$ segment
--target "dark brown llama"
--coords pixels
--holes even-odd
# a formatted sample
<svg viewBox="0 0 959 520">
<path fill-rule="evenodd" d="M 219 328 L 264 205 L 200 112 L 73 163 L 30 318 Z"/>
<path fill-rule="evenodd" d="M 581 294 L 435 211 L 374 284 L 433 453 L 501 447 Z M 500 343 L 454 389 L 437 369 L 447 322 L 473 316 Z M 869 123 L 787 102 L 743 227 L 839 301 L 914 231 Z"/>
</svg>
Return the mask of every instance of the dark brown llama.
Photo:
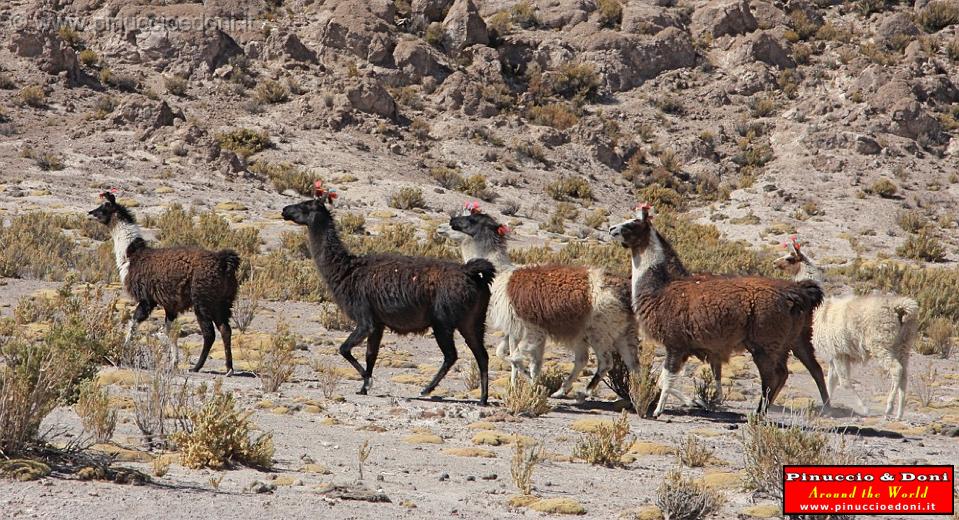
<svg viewBox="0 0 959 520">
<path fill-rule="evenodd" d="M 821 367 L 816 360 L 810 339 L 812 312 L 823 299 L 822 290 L 813 282 L 796 282 L 753 276 L 726 276 L 700 275 L 688 277 L 677 276 L 675 265 L 681 263 L 671 245 L 651 226 L 650 206 L 641 206 L 635 219 L 610 227 L 610 235 L 632 251 L 632 298 L 641 334 L 666 348 L 666 358 L 660 378 L 661 394 L 654 415 L 661 415 L 669 394 L 689 402 L 674 386 L 679 370 L 691 355 L 715 362 L 724 362 L 743 345 L 751 354 L 760 374 L 762 394 L 756 410 L 763 414 L 783 387 L 788 376 L 786 364 L 790 349 L 794 352 L 816 381 L 824 406 L 828 406 L 829 401 Z"/>
<path fill-rule="evenodd" d="M 151 248 L 143 239 L 133 216 L 127 208 L 117 203 L 113 193 L 107 192 L 100 194 L 103 203 L 88 214 L 110 228 L 114 246 L 114 253 L 121 282 L 130 296 L 136 301 L 137 305 L 127 331 L 127 341 L 131 338 L 138 324 L 145 321 L 157 305 L 165 310 L 165 327 L 169 343 L 171 364 L 176 367 L 179 354 L 169 334 L 171 325 L 178 315 L 192 308 L 196 316 L 204 342 L 200 357 L 191 371 L 196 372 L 203 367 L 215 338 L 215 329 L 219 330 L 224 346 L 227 375 L 233 375 L 230 319 L 232 305 L 237 293 L 238 285 L 236 274 L 240 261 L 238 255 L 230 249 L 214 252 L 196 247 Z"/>
<path fill-rule="evenodd" d="M 287 206 L 281 211 L 284 219 L 307 227 L 310 250 L 317 268 L 330 288 L 335 301 L 356 326 L 338 351 L 365 380 L 358 394 L 366 394 L 372 385 L 372 376 L 384 328 L 401 334 L 420 333 L 431 328 L 444 357 L 438 372 L 420 394 L 427 395 L 433 391 L 456 361 L 457 353 L 454 342 L 454 331 L 459 331 L 477 361 L 481 378 L 481 393 L 480 404 L 485 405 L 488 399 L 488 355 L 484 345 L 485 321 L 495 269 L 489 261 L 478 259 L 462 264 L 436 259 L 386 254 L 352 255 L 340 240 L 332 216 L 326 205 L 330 195 L 318 188 L 318 198 Z M 365 370 L 352 354 L 352 349 L 366 338 L 367 344 Z"/>
</svg>

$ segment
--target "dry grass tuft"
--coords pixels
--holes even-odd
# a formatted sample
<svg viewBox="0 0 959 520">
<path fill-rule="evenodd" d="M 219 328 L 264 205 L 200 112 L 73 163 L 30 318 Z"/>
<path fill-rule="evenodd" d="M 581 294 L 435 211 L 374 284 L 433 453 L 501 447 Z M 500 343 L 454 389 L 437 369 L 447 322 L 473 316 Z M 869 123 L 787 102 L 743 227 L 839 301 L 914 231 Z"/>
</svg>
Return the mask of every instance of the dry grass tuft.
<svg viewBox="0 0 959 520">
<path fill-rule="evenodd" d="M 425 208 L 426 205 L 422 190 L 416 187 L 403 187 L 391 195 L 389 199 L 389 206 L 397 209 L 408 210 L 418 208 Z"/>
<path fill-rule="evenodd" d="M 723 400 L 716 390 L 715 379 L 711 369 L 707 366 L 702 366 L 695 376 L 694 381 L 696 395 L 698 404 L 708 411 L 714 411 L 718 409 L 722 406 Z"/>
<path fill-rule="evenodd" d="M 503 406 L 507 412 L 515 416 L 538 417 L 549 412 L 552 408 L 548 403 L 548 390 L 544 387 L 536 383 L 533 383 L 523 377 L 518 377 L 515 384 L 511 385 L 508 390 L 503 402 Z"/>
<path fill-rule="evenodd" d="M 224 217 L 213 211 L 198 214 L 195 210 L 187 211 L 178 204 L 174 204 L 154 221 L 158 230 L 158 238 L 163 246 L 196 246 L 214 250 L 229 248 L 235 250 L 242 257 L 250 257 L 258 252 L 260 241 L 259 231 L 252 227 L 233 229 Z M 153 222 L 145 219 L 145 224 Z"/>
<path fill-rule="evenodd" d="M 725 501 L 723 496 L 703 484 L 683 475 L 681 469 L 674 469 L 668 473 L 656 493 L 656 504 L 662 512 L 665 518 L 673 520 L 700 520 L 719 510 Z"/>
<path fill-rule="evenodd" d="M 597 426 L 595 431 L 584 434 L 578 442 L 574 449 L 573 455 L 591 464 L 613 467 L 622 465 L 622 458 L 628 451 L 634 439 L 630 434 L 630 428 L 628 414 L 624 410 L 616 421 L 611 424 L 604 423 Z"/>
<path fill-rule="evenodd" d="M 938 386 L 939 374 L 937 369 L 931 364 L 926 364 L 924 371 L 914 371 L 912 377 L 911 376 L 913 392 L 920 406 L 925 407 L 929 407 L 936 399 L 938 392 Z"/>
<path fill-rule="evenodd" d="M 546 186 L 546 192 L 554 199 L 560 201 L 575 199 L 583 199 L 587 200 L 592 199 L 592 190 L 587 180 L 583 177 L 564 177 L 552 182 Z"/>
<path fill-rule="evenodd" d="M 343 378 L 342 374 L 330 363 L 323 361 L 318 358 L 313 358 L 309 361 L 311 367 L 317 375 L 320 390 L 326 399 L 333 399 L 336 394 L 336 389 Z"/>
<path fill-rule="evenodd" d="M 693 468 L 705 466 L 713 457 L 713 449 L 698 437 L 694 435 L 688 435 L 681 440 L 678 446 L 678 456 L 681 463 L 686 466 Z"/>
<path fill-rule="evenodd" d="M 222 381 L 218 378 L 214 384 L 212 394 L 205 396 L 204 402 L 197 408 L 190 409 L 187 413 L 185 430 L 174 433 L 171 438 L 182 451 L 182 464 L 190 468 L 202 468 L 221 469 L 237 464 L 255 467 L 270 468 L 274 449 L 271 434 L 262 434 L 251 440 L 251 434 L 255 427 L 249 420 L 249 412 L 238 411 L 232 393 L 222 391 Z"/>
<path fill-rule="evenodd" d="M 269 135 L 266 131 L 259 131 L 247 128 L 243 128 L 215 135 L 220 148 L 232 151 L 241 157 L 245 158 L 260 152 L 274 145 L 272 142 Z"/>
<path fill-rule="evenodd" d="M 926 328 L 927 341 L 922 343 L 928 344 L 929 353 L 933 353 L 944 359 L 948 359 L 950 354 L 953 343 L 953 338 L 955 334 L 955 326 L 949 319 L 939 317 L 932 320 Z"/>
<path fill-rule="evenodd" d="M 296 337 L 290 330 L 288 325 L 282 321 L 277 324 L 271 339 L 269 351 L 264 353 L 257 362 L 256 372 L 260 379 L 263 391 L 267 393 L 276 392 L 282 384 L 288 382 L 292 377 L 296 365 L 294 351 L 296 344 Z"/>
<path fill-rule="evenodd" d="M 513 456 L 511 460 L 511 477 L 518 490 L 524 495 L 531 495 L 533 490 L 532 478 L 536 465 L 540 463 L 542 459 L 542 446 L 538 443 L 530 443 L 514 442 Z"/>
<path fill-rule="evenodd" d="M 260 276 L 258 276 L 254 265 L 251 269 L 251 276 L 240 287 L 235 301 L 233 305 L 232 318 L 233 327 L 237 329 L 241 332 L 246 332 L 260 308 L 267 289 L 266 285 Z"/>
<path fill-rule="evenodd" d="M 352 331 L 354 327 L 354 323 L 340 308 L 337 304 L 327 302 L 322 304 L 319 314 L 317 318 L 321 325 L 328 330 L 345 331 Z"/>
<path fill-rule="evenodd" d="M 929 228 L 924 228 L 916 234 L 908 236 L 905 242 L 896 249 L 896 253 L 907 258 L 931 262 L 943 262 L 946 258 L 946 250 L 942 243 Z"/>
<path fill-rule="evenodd" d="M 291 163 L 283 162 L 270 162 L 263 160 L 256 160 L 249 167 L 249 171 L 256 174 L 267 176 L 276 191 L 281 193 L 290 190 L 304 196 L 312 196 L 316 177 L 312 174 L 299 168 Z"/>
<path fill-rule="evenodd" d="M 94 440 L 98 443 L 108 442 L 112 437 L 116 426 L 117 418 L 117 411 L 111 406 L 108 391 L 92 381 L 86 381 L 79 386 L 79 396 L 74 409 L 79 416 L 85 431 L 93 435 Z"/>
</svg>

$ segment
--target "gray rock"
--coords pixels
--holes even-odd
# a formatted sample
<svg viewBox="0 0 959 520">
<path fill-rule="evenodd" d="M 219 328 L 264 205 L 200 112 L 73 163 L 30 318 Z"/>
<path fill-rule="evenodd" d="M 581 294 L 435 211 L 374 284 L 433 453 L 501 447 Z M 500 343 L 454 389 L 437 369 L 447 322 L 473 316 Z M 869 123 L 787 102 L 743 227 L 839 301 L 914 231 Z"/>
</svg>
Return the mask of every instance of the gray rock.
<svg viewBox="0 0 959 520">
<path fill-rule="evenodd" d="M 317 24 L 320 26 L 319 39 L 322 45 L 349 51 L 355 55 L 376 65 L 392 67 L 392 55 L 395 45 L 395 26 L 385 20 L 389 13 L 377 8 L 378 3 L 361 0 L 340 0 L 324 4 L 331 9 L 322 12 Z"/>
<path fill-rule="evenodd" d="M 696 64 L 697 54 L 687 33 L 675 27 L 668 27 L 653 37 L 623 34 L 612 31 L 604 31 L 595 35 L 584 42 L 585 51 L 580 54 L 580 60 L 595 63 L 609 90 L 620 91 L 632 89 L 668 70 L 691 67 Z"/>
<path fill-rule="evenodd" d="M 396 119 L 397 111 L 395 101 L 380 82 L 367 78 L 365 78 L 352 83 L 345 88 L 345 94 L 351 106 L 358 111 L 378 115 L 392 119 Z"/>
<path fill-rule="evenodd" d="M 855 150 L 859 153 L 866 155 L 876 155 L 881 152 L 882 148 L 878 142 L 870 137 L 861 135 L 855 139 Z"/>
<path fill-rule="evenodd" d="M 401 70 L 407 82 L 418 83 L 425 77 L 433 77 L 441 81 L 450 73 L 450 69 L 443 63 L 443 57 L 433 47 L 418 39 L 406 39 L 398 42 L 393 52 L 393 59 L 397 68 Z"/>
<path fill-rule="evenodd" d="M 748 0 L 729 0 L 721 2 L 710 2 L 693 12 L 690 29 L 693 35 L 707 34 L 714 37 L 743 34 L 756 30 L 758 25 L 750 10 Z"/>
<path fill-rule="evenodd" d="M 919 35 L 920 31 L 918 27 L 913 21 L 912 17 L 904 12 L 896 12 L 885 17 L 877 29 L 875 35 L 876 42 L 890 48 L 896 47 L 901 48 L 901 43 L 903 39 L 907 41 L 912 39 Z"/>
<path fill-rule="evenodd" d="M 443 46 L 451 53 L 458 54 L 466 47 L 477 44 L 489 44 L 489 37 L 486 25 L 479 13 L 473 0 L 456 0 L 453 4 L 443 22 L 444 27 Z"/>
</svg>

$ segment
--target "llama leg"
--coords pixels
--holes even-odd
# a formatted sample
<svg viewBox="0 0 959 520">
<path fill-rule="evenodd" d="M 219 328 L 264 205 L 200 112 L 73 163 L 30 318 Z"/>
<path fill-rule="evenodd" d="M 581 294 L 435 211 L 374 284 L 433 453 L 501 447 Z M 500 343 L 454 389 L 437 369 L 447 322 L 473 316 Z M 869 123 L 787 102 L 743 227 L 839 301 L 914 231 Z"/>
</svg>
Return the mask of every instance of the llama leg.
<svg viewBox="0 0 959 520">
<path fill-rule="evenodd" d="M 905 394 L 904 390 L 906 382 L 906 372 L 902 366 L 897 362 L 892 362 L 893 366 L 888 372 L 891 380 L 891 389 L 887 397 L 884 416 L 888 418 L 892 412 L 894 402 L 900 393 L 904 399 Z M 900 399 L 897 411 L 896 420 L 901 420 L 903 411 L 903 399 Z"/>
<path fill-rule="evenodd" d="M 209 354 L 211 348 L 215 340 L 215 329 L 213 321 L 197 313 L 197 319 L 203 339 L 203 347 L 198 360 L 192 369 L 191 367 L 190 372 L 198 372 L 203 366 Z"/>
<path fill-rule="evenodd" d="M 901 363 L 902 369 L 898 379 L 898 395 L 897 412 L 896 416 L 897 420 L 901 420 L 903 416 L 904 408 L 906 397 L 906 391 L 908 376 L 908 358 L 905 358 Z"/>
<path fill-rule="evenodd" d="M 480 372 L 480 380 L 481 395 L 479 403 L 482 407 L 488 405 L 488 374 L 489 356 L 486 350 L 483 342 L 484 332 L 484 327 L 482 322 L 477 320 L 477 323 L 468 323 L 463 325 L 459 330 L 475 359 Z"/>
<path fill-rule="evenodd" d="M 510 352 L 514 349 L 515 345 L 515 341 L 509 335 L 504 335 L 499 342 L 496 347 L 496 355 L 503 359 L 508 359 Z"/>
<path fill-rule="evenodd" d="M 365 381 L 366 372 L 356 359 L 352 354 L 352 349 L 366 338 L 372 332 L 374 325 L 365 323 L 363 324 L 357 324 L 357 326 L 340 347 L 339 350 L 340 355 L 350 363 L 359 374 Z M 366 395 L 366 382 L 357 393 L 360 395 Z"/>
<path fill-rule="evenodd" d="M 761 396 L 756 411 L 757 414 L 764 415 L 776 396 L 777 388 L 781 386 L 779 381 L 780 375 L 778 374 L 777 361 L 767 354 L 767 347 L 760 345 L 756 345 L 748 349 L 752 352 L 754 362 L 758 369 L 760 375 L 761 385 Z"/>
<path fill-rule="evenodd" d="M 837 388 L 838 382 L 838 377 L 836 365 L 836 360 L 829 360 L 829 369 L 827 377 L 827 384 L 828 394 L 830 398 L 834 395 Z"/>
<path fill-rule="evenodd" d="M 513 343 L 514 340 L 511 337 L 510 344 L 510 354 L 508 358 L 511 365 L 511 369 L 510 382 L 511 386 L 516 384 L 517 378 L 521 376 L 525 371 L 526 367 L 523 353 L 527 347 L 527 338 L 520 338 Z"/>
<path fill-rule="evenodd" d="M 659 378 L 660 394 L 659 401 L 656 408 L 653 413 L 653 417 L 657 417 L 662 414 L 669 395 L 671 394 L 686 402 L 686 398 L 675 387 L 675 383 L 681 369 L 685 361 L 667 350 L 667 356 Z"/>
<path fill-rule="evenodd" d="M 228 319 L 217 324 L 217 327 L 220 333 L 224 347 L 226 370 L 226 376 L 232 376 L 234 373 L 233 361 L 231 348 L 232 344 L 232 330 Z"/>
<path fill-rule="evenodd" d="M 174 312 L 170 312 L 168 309 L 165 313 L 165 317 L 164 328 L 170 355 L 170 366 L 174 369 L 178 368 L 179 360 L 179 351 L 175 341 L 174 340 L 171 333 L 172 327 L 178 315 Z"/>
<path fill-rule="evenodd" d="M 595 397 L 597 388 L 599 384 L 606 375 L 613 363 L 612 352 L 607 351 L 600 353 L 596 353 L 597 361 L 597 368 L 593 377 L 587 385 L 584 393 L 582 393 L 577 397 L 584 399 L 587 395 Z"/>
<path fill-rule="evenodd" d="M 813 378 L 816 384 L 820 394 L 824 409 L 829 409 L 829 404 L 830 394 L 824 379 L 822 367 L 815 358 L 814 352 L 814 348 L 809 337 L 804 335 L 797 347 L 792 350 L 794 354 L 804 366 Z"/>
<path fill-rule="evenodd" d="M 531 381 L 536 382 L 541 374 L 542 370 L 545 347 L 546 339 L 545 335 L 537 333 L 528 333 L 526 348 L 522 353 L 529 363 L 529 373 Z"/>
<path fill-rule="evenodd" d="M 581 343 L 575 351 L 573 368 L 564 381 L 559 389 L 550 396 L 557 399 L 568 395 L 574 383 L 579 377 L 588 361 L 588 351 L 585 344 Z"/>
<path fill-rule="evenodd" d="M 127 325 L 127 330 L 124 342 L 129 344 L 135 332 L 138 325 L 147 319 L 155 307 L 153 303 L 146 300 L 140 300 L 132 316 Z"/>
<path fill-rule="evenodd" d="M 439 384 L 453 365 L 457 359 L 457 353 L 454 340 L 453 331 L 449 329 L 434 325 L 433 329 L 436 340 L 443 354 L 444 359 L 439 369 L 429 384 L 421 391 L 421 395 L 429 395 Z"/>
<path fill-rule="evenodd" d="M 846 388 L 852 393 L 856 401 L 858 413 L 865 416 L 869 414 L 869 408 L 862 400 L 857 391 L 851 378 L 851 361 L 847 358 L 844 357 L 835 359 L 835 366 L 837 370 L 837 374 L 839 381 L 839 386 Z"/>
<path fill-rule="evenodd" d="M 382 325 L 375 326 L 367 338 L 366 368 L 362 390 L 364 394 L 371 390 L 373 382 L 373 370 L 377 357 L 384 329 Z"/>
</svg>

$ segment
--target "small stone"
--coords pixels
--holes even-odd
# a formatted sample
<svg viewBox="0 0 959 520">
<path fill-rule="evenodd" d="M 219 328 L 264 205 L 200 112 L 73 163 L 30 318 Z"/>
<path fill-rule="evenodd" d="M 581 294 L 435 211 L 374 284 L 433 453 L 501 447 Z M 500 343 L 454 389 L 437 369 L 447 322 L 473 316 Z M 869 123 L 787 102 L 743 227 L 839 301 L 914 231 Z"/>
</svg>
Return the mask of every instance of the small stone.
<svg viewBox="0 0 959 520">
<path fill-rule="evenodd" d="M 471 482 L 476 480 L 477 479 L 473 476 L 471 475 L 466 477 L 466 481 L 467 481 Z"/>
<path fill-rule="evenodd" d="M 443 482 L 444 481 L 448 481 L 450 478 L 449 474 L 447 473 L 442 473 L 439 477 L 439 481 Z"/>
<path fill-rule="evenodd" d="M 497 474 L 493 473 L 489 474 L 487 474 L 480 477 L 483 480 L 495 480 L 498 478 Z"/>
</svg>

